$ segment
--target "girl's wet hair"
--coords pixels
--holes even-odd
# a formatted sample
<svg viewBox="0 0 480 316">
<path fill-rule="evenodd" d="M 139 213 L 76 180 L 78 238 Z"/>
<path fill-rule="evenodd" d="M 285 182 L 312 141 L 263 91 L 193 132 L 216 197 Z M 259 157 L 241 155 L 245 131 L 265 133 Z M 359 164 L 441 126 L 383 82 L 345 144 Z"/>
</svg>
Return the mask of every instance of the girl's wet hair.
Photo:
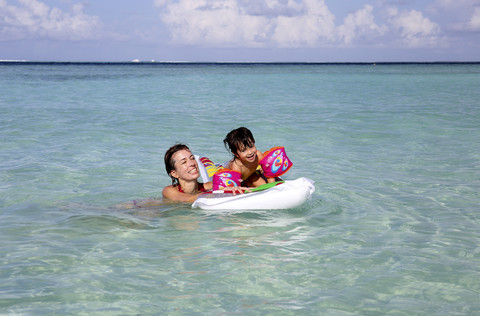
<svg viewBox="0 0 480 316">
<path fill-rule="evenodd" d="M 177 178 L 174 178 L 171 174 L 172 171 L 175 170 L 175 160 L 173 159 L 173 155 L 177 152 L 181 150 L 186 150 L 190 151 L 189 147 L 183 144 L 176 144 L 168 149 L 165 154 L 164 161 L 166 170 L 168 175 L 171 177 L 173 186 L 177 186 L 179 182 Z"/>
<path fill-rule="evenodd" d="M 255 143 L 255 139 L 254 139 L 253 135 L 249 129 L 244 127 L 241 127 L 236 129 L 229 132 L 223 141 L 226 148 L 230 150 L 231 153 L 235 156 L 238 150 L 239 150 L 243 147 L 253 147 Z"/>
</svg>

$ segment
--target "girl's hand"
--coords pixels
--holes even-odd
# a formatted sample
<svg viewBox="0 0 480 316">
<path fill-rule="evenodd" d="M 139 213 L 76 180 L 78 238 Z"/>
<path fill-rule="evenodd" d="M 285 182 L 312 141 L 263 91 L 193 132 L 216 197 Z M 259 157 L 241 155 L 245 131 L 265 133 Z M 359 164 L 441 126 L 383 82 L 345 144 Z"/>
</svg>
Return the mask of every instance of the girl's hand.
<svg viewBox="0 0 480 316">
<path fill-rule="evenodd" d="M 246 192 L 252 192 L 250 188 L 246 187 L 231 187 L 231 190 L 234 196 L 235 195 L 238 193 L 243 194 Z M 230 187 L 229 188 L 230 190 Z"/>
</svg>

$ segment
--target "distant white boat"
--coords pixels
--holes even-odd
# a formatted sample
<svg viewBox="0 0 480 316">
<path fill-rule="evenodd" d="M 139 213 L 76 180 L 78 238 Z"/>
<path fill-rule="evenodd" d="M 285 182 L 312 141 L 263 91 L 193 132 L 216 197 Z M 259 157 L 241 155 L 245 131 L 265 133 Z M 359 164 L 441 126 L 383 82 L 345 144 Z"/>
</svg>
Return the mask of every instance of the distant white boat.
<svg viewBox="0 0 480 316">
<path fill-rule="evenodd" d="M 139 59 L 135 59 L 131 61 L 135 63 L 137 63 L 141 61 Z"/>
</svg>

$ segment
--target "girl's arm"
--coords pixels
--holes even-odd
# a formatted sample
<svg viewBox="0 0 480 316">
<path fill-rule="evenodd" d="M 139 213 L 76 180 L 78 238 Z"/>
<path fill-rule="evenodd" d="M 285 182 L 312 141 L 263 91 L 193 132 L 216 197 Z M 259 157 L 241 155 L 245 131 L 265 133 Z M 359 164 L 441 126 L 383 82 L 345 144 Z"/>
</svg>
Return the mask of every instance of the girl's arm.
<svg viewBox="0 0 480 316">
<path fill-rule="evenodd" d="M 271 183 L 276 182 L 276 178 L 267 178 L 267 183 Z"/>
<path fill-rule="evenodd" d="M 257 152 L 258 160 L 261 161 L 264 157 L 262 152 L 261 154 L 261 152 L 257 150 Z M 272 183 L 276 181 L 276 179 L 274 178 L 266 178 L 266 182 L 268 183 Z M 260 168 L 260 173 L 261 171 L 263 175 L 263 169 Z"/>
<path fill-rule="evenodd" d="M 260 161 L 264 158 L 263 153 L 258 150 L 257 149 L 257 153 L 258 161 Z"/>
<path fill-rule="evenodd" d="M 211 182 L 207 182 L 202 185 L 204 185 L 204 189 L 207 191 L 212 190 L 213 186 L 213 182 L 209 181 Z"/>
</svg>

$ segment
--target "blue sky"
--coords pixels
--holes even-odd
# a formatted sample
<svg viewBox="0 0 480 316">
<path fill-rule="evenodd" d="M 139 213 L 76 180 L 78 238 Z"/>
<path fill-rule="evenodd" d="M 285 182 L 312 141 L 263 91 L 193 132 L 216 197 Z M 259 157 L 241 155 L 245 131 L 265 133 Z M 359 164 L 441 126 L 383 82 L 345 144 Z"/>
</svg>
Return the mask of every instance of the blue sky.
<svg viewBox="0 0 480 316">
<path fill-rule="evenodd" d="M 134 1 L 82 0 L 0 0 L 0 60 L 65 61 L 129 61 L 135 59 L 146 61 L 212 61 L 359 62 L 408 61 L 480 61 L 480 0 L 240 0 L 138 0 Z"/>
</svg>

